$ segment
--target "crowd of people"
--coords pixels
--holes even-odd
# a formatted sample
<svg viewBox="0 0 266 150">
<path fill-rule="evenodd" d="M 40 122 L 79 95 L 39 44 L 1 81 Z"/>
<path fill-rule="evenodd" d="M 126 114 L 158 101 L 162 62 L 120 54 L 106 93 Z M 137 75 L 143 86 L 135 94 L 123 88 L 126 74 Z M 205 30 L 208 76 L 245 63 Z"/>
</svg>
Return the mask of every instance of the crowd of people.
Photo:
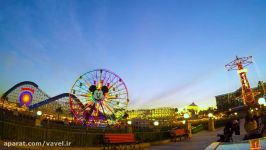
<svg viewBox="0 0 266 150">
<path fill-rule="evenodd" d="M 220 139 L 217 141 L 222 142 L 228 142 L 233 141 L 232 135 L 235 133 L 235 135 L 240 135 L 240 120 L 238 119 L 234 119 L 236 120 L 229 120 L 225 125 L 224 129 L 224 133 L 222 134 L 218 134 L 219 137 L 220 135 Z"/>
<path fill-rule="evenodd" d="M 262 112 L 258 110 L 254 111 L 253 109 L 250 109 L 247 113 L 245 117 L 244 128 L 246 132 L 245 136 L 244 136 L 243 140 L 253 139 L 255 138 L 259 138 L 263 136 L 264 129 L 263 118 L 263 114 Z M 221 138 L 217 141 L 222 142 L 232 142 L 233 140 L 233 134 L 238 135 L 240 135 L 240 119 L 232 119 L 227 122 L 224 128 L 224 132 L 223 134 L 219 134 L 217 135 Z"/>
<path fill-rule="evenodd" d="M 248 111 L 246 116 L 245 118 L 245 122 L 244 127 L 247 133 L 244 138 L 244 140 L 256 138 L 258 138 L 262 137 L 264 129 L 264 125 L 262 120 L 263 118 L 263 113 L 259 111 L 254 111 L 250 110 L 252 111 Z"/>
</svg>

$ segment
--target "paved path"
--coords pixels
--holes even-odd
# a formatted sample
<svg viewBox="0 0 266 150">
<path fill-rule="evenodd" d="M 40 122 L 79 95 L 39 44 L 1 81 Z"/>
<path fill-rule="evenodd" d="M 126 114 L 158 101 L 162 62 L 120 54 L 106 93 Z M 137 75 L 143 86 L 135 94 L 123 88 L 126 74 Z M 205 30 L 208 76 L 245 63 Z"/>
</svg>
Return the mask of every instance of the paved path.
<svg viewBox="0 0 266 150">
<path fill-rule="evenodd" d="M 219 133 L 223 133 L 223 128 L 220 128 L 213 132 L 207 131 L 202 131 L 198 133 L 192 135 L 192 138 L 189 140 L 184 140 L 180 142 L 172 142 L 168 144 L 157 146 L 153 146 L 147 149 L 148 150 L 178 150 L 176 149 L 185 150 L 203 150 L 209 145 L 213 142 L 217 141 L 220 138 L 216 136 Z M 243 125 L 244 125 L 244 121 L 243 118 L 240 122 L 240 131 L 241 135 L 237 136 L 233 135 L 234 142 L 236 142 L 241 141 L 246 133 L 244 130 Z"/>
</svg>

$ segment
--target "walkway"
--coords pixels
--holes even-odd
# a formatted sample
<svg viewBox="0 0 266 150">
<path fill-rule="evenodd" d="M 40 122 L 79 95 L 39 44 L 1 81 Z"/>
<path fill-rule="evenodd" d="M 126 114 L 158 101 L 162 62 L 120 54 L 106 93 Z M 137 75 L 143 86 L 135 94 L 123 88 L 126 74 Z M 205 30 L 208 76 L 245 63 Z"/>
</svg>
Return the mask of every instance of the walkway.
<svg viewBox="0 0 266 150">
<path fill-rule="evenodd" d="M 213 142 L 217 141 L 219 139 L 217 136 L 218 133 L 223 133 L 223 128 L 220 128 L 213 132 L 207 131 L 202 131 L 198 133 L 194 134 L 190 140 L 184 140 L 181 142 L 172 142 L 168 144 L 165 145 L 153 146 L 147 149 L 148 150 L 175 150 L 179 149 L 186 150 L 203 150 L 209 145 Z M 240 126 L 241 132 L 240 130 L 241 135 L 237 136 L 233 135 L 234 142 L 236 142 L 241 141 L 246 133 L 244 130 L 244 121 L 242 118 L 240 122 Z"/>
</svg>

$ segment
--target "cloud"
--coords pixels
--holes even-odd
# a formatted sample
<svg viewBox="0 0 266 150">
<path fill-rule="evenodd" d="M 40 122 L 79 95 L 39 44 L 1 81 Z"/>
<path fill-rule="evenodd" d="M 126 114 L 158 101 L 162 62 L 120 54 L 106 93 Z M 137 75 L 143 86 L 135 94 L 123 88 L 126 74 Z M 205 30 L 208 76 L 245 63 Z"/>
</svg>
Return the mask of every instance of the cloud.
<svg viewBox="0 0 266 150">
<path fill-rule="evenodd" d="M 176 86 L 178 87 L 168 89 L 164 89 L 164 90 L 153 97 L 147 100 L 142 100 L 142 103 L 140 103 L 136 106 L 142 108 L 149 107 L 168 106 L 166 107 L 173 106 L 175 107 L 180 106 L 185 106 L 193 101 L 199 101 L 199 97 L 202 97 L 203 92 L 207 91 L 201 87 L 206 81 L 207 83 L 209 79 L 213 77 L 216 77 L 218 69 L 216 67 L 215 69 L 211 69 L 207 72 L 202 75 L 198 75 L 193 79 L 188 82 L 181 85 Z M 206 86 L 203 87 L 207 88 Z M 214 94 L 213 97 L 215 96 Z"/>
</svg>

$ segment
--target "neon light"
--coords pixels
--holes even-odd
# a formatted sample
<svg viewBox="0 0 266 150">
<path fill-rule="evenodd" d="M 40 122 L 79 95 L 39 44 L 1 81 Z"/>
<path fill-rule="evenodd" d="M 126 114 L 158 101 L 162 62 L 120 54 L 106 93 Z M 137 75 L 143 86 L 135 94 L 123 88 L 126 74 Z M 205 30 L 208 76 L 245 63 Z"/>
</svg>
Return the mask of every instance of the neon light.
<svg viewBox="0 0 266 150">
<path fill-rule="evenodd" d="M 31 88 L 25 87 L 21 88 L 21 91 L 29 91 L 34 94 L 35 90 Z"/>
<path fill-rule="evenodd" d="M 32 95 L 29 91 L 25 91 L 21 93 L 19 99 L 21 105 L 24 105 L 29 106 L 32 101 Z"/>
<path fill-rule="evenodd" d="M 248 71 L 245 67 L 244 69 L 238 70 L 237 73 L 239 74 L 243 73 L 247 73 Z"/>
</svg>

